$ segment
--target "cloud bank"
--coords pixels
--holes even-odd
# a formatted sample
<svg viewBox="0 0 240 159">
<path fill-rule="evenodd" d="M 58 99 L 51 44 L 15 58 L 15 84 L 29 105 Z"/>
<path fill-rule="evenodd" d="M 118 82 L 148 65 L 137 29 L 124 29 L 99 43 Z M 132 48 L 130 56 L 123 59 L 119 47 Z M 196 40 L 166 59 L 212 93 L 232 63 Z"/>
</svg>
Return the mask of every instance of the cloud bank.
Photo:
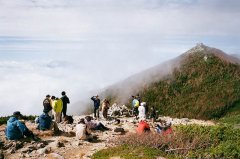
<svg viewBox="0 0 240 159">
<path fill-rule="evenodd" d="M 239 26 L 240 2 L 235 0 L 163 0 L 69 0 L 0 0 L 0 74 L 0 94 L 2 98 L 0 115 L 9 115 L 16 110 L 20 110 L 27 114 L 39 114 L 42 110 L 42 100 L 46 94 L 60 96 L 61 91 L 65 90 L 69 96 L 72 103 L 88 99 L 97 90 L 124 79 L 129 76 L 177 56 L 200 42 L 223 50 L 232 54 L 239 54 L 240 36 Z M 68 110 L 72 113 L 80 113 L 84 106 L 79 104 Z"/>
</svg>

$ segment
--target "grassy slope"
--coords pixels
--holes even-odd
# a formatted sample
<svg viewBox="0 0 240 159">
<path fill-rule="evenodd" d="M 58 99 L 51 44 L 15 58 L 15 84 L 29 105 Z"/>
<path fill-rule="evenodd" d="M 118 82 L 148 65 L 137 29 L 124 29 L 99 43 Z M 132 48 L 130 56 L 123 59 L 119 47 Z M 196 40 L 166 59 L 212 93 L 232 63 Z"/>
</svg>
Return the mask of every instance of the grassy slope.
<svg viewBox="0 0 240 159">
<path fill-rule="evenodd" d="M 147 101 L 148 105 L 152 106 L 153 105 L 157 107 L 162 115 L 168 115 L 176 117 L 181 117 L 198 118 L 207 119 L 218 118 L 224 115 L 233 105 L 240 97 L 240 66 L 235 64 L 230 63 L 223 61 L 219 58 L 212 54 L 208 55 L 207 61 L 204 60 L 205 53 L 201 52 L 197 52 L 199 53 L 190 54 L 186 57 L 180 69 L 174 71 L 172 77 L 165 80 L 154 83 L 144 89 L 140 92 L 143 101 Z"/>
<path fill-rule="evenodd" d="M 121 141 L 119 146 L 112 148 L 105 149 L 98 152 L 93 155 L 93 159 L 109 159 L 112 157 L 120 157 L 126 159 L 134 158 L 138 159 L 145 158 L 155 158 L 159 156 L 163 156 L 169 158 L 240 158 L 240 129 L 235 129 L 231 126 L 226 125 L 208 126 L 190 125 L 186 126 L 182 125 L 184 126 L 179 126 L 174 129 L 175 132 L 173 136 L 164 137 L 164 139 L 158 134 L 151 134 L 142 136 L 136 135 L 129 136 L 118 139 L 123 141 L 121 146 Z M 152 141 L 154 137 L 154 141 Z"/>
</svg>

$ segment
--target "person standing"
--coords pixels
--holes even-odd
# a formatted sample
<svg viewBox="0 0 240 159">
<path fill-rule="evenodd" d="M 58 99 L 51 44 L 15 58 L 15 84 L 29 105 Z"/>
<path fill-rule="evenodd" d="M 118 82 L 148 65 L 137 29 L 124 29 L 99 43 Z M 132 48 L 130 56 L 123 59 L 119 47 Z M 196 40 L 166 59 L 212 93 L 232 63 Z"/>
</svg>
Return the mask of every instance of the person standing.
<svg viewBox="0 0 240 159">
<path fill-rule="evenodd" d="M 146 118 L 146 112 L 145 107 L 146 103 L 144 102 L 142 102 L 140 106 L 138 108 L 139 116 L 138 114 L 139 120 L 145 120 Z"/>
<path fill-rule="evenodd" d="M 103 117 L 107 120 L 108 109 L 109 109 L 110 104 L 108 100 L 106 99 L 105 98 L 102 104 L 102 111 Z"/>
<path fill-rule="evenodd" d="M 69 99 L 66 95 L 66 92 L 64 91 L 60 94 L 62 94 L 61 101 L 62 99 L 63 107 L 61 117 L 63 114 L 63 118 L 67 117 L 66 116 L 67 108 L 67 104 L 70 104 L 70 100 Z"/>
<path fill-rule="evenodd" d="M 134 95 L 133 97 L 132 95 L 133 99 L 132 103 L 133 109 L 133 114 L 136 118 L 137 120 L 138 112 L 139 102 Z"/>
<path fill-rule="evenodd" d="M 90 99 L 93 100 L 94 104 L 94 117 L 98 119 L 99 119 L 99 112 L 100 100 L 98 96 L 99 95 L 95 96 L 94 96 Z"/>
<path fill-rule="evenodd" d="M 48 113 L 50 117 L 51 115 L 52 117 L 52 109 L 50 95 L 46 95 L 46 97 L 43 101 L 43 107 L 44 107 L 43 111 Z"/>
<path fill-rule="evenodd" d="M 54 118 L 57 123 L 61 122 L 61 114 L 63 106 L 62 101 L 61 99 L 57 98 L 55 98 L 54 96 L 51 98 L 54 98 L 53 101 L 52 105 L 53 103 L 54 117 Z"/>
</svg>

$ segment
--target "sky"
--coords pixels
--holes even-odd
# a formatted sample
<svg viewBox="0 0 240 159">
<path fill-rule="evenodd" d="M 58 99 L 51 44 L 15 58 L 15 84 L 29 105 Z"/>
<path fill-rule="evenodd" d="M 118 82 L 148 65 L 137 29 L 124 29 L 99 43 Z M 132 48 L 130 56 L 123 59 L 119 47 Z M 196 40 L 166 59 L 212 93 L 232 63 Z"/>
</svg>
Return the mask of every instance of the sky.
<svg viewBox="0 0 240 159">
<path fill-rule="evenodd" d="M 240 54 L 240 0 L 234 0 L 0 0 L 0 94 L 1 98 L 0 107 L 0 115 L 11 115 L 14 111 L 18 110 L 25 114 L 39 115 L 42 111 L 42 102 L 46 94 L 54 95 L 59 97 L 62 90 L 66 91 L 70 99 L 69 114 L 80 114 L 86 106 L 73 104 L 83 100 L 91 102 L 89 98 L 93 95 L 98 94 L 98 90 L 106 87 L 153 66 L 178 56 L 193 47 L 198 43 L 203 43 L 209 46 L 218 48 L 229 54 Z"/>
</svg>

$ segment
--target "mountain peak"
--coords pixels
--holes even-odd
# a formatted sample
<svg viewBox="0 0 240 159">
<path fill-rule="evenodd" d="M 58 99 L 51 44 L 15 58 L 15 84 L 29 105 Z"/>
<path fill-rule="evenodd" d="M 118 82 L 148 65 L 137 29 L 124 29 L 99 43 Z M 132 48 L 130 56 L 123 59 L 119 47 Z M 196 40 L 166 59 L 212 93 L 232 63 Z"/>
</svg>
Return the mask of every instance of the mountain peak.
<svg viewBox="0 0 240 159">
<path fill-rule="evenodd" d="M 212 52 L 214 49 L 215 51 L 215 49 L 205 45 L 202 43 L 197 43 L 196 46 L 187 51 L 186 54 L 190 54 L 199 53 L 199 52 L 207 54 Z"/>
</svg>

